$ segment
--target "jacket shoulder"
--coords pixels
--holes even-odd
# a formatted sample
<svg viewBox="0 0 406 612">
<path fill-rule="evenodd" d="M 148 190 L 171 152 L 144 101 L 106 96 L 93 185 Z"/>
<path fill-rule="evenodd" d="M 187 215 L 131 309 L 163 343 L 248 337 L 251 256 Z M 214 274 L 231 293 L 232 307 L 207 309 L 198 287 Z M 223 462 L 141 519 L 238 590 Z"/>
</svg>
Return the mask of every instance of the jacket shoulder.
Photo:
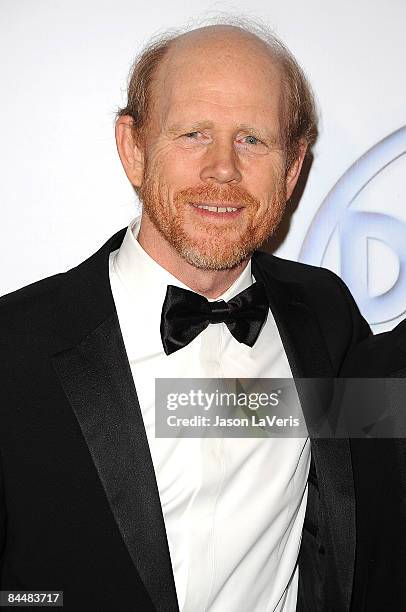
<svg viewBox="0 0 406 612">
<path fill-rule="evenodd" d="M 59 297 L 66 289 L 70 288 L 64 299 L 77 299 L 79 284 L 81 289 L 89 285 L 92 277 L 105 284 L 108 277 L 108 257 L 111 251 L 119 248 L 124 236 L 126 228 L 114 233 L 99 249 L 77 265 L 68 270 L 37 281 L 0 297 L 0 324 L 3 330 L 7 330 L 8 326 L 14 322 L 19 326 L 23 326 L 27 317 L 38 324 L 41 320 L 45 321 L 50 312 L 58 303 Z"/>
<path fill-rule="evenodd" d="M 259 267 L 260 271 L 264 271 L 272 291 L 272 282 L 280 286 L 293 302 L 302 302 L 316 317 L 323 336 L 327 340 L 329 345 L 342 344 L 341 356 L 370 334 L 370 329 L 368 324 L 362 316 L 349 289 L 340 277 L 328 269 L 289 260 L 265 253 L 259 252 L 255 255 L 255 260 Z"/>
<path fill-rule="evenodd" d="M 3 329 L 11 331 L 10 324 L 13 328 L 13 321 L 17 322 L 20 327 L 30 316 L 34 317 L 42 312 L 42 317 L 46 316 L 46 312 L 55 301 L 66 273 L 59 273 L 30 284 L 0 297 L 0 322 Z"/>
</svg>

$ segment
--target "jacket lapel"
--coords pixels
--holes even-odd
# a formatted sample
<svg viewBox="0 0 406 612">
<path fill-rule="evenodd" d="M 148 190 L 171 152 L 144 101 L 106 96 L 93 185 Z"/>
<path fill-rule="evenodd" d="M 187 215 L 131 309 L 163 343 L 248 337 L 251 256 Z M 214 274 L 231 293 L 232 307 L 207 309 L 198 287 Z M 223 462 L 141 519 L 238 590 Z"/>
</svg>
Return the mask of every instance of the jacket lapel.
<svg viewBox="0 0 406 612">
<path fill-rule="evenodd" d="M 256 252 L 252 260 L 252 271 L 256 279 L 261 279 L 266 287 L 271 308 L 295 379 L 306 378 L 318 378 L 317 385 L 298 384 L 298 391 L 311 441 L 312 457 L 314 461 L 322 510 L 319 527 L 323 539 L 329 543 L 330 555 L 329 564 L 339 584 L 337 595 L 342 601 L 337 603 L 337 609 L 349 610 L 352 590 L 355 554 L 355 498 L 349 441 L 345 439 L 328 439 L 330 427 L 328 409 L 332 398 L 333 378 L 337 375 L 330 360 L 326 343 L 314 312 L 306 303 L 301 285 L 279 277 L 277 267 L 277 259 L 263 253 Z M 323 424 L 328 428 L 323 435 Z"/>
<path fill-rule="evenodd" d="M 114 517 L 133 562 L 158 612 L 179 612 L 177 598 L 161 505 L 152 461 L 141 412 L 110 289 L 108 274 L 108 255 L 121 243 L 124 231 L 115 236 L 96 254 L 77 268 L 69 272 L 70 280 L 60 303 L 60 332 L 65 338 L 75 336 L 76 343 L 64 343 L 65 347 L 52 357 L 53 366 L 76 416 L 105 492 Z"/>
</svg>

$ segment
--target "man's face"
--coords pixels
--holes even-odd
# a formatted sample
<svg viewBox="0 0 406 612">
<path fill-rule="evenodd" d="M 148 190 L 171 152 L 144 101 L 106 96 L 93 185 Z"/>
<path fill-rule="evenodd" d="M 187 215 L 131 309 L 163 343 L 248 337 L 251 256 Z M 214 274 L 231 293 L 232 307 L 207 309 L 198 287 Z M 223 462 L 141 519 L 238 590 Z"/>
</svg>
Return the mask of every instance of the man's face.
<svg viewBox="0 0 406 612">
<path fill-rule="evenodd" d="M 280 76 L 268 53 L 261 44 L 234 34 L 217 35 L 194 38 L 193 44 L 187 39 L 178 45 L 158 71 L 154 94 L 154 105 L 143 145 L 144 170 L 140 188 L 144 214 L 151 220 L 150 226 L 156 234 L 154 240 L 166 240 L 189 263 L 201 269 L 220 270 L 235 267 L 274 232 L 283 214 L 288 188 L 285 175 L 285 157 L 280 144 L 279 130 Z"/>
</svg>

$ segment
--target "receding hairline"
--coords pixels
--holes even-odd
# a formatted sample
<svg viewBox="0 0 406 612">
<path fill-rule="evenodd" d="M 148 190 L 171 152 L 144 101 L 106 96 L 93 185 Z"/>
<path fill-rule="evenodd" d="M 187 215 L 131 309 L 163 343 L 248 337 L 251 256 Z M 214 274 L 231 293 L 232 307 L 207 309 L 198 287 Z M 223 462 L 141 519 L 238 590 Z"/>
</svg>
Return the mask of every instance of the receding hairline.
<svg viewBox="0 0 406 612">
<path fill-rule="evenodd" d="M 256 33 L 239 25 L 219 24 L 203 26 L 186 32 L 182 32 L 172 37 L 168 41 L 168 45 L 171 50 L 180 49 L 190 43 L 197 44 L 195 43 L 210 41 L 210 39 L 219 39 L 220 37 L 221 42 L 225 42 L 225 38 L 234 38 L 238 37 L 254 43 L 264 50 L 273 54 L 273 47 Z"/>
<path fill-rule="evenodd" d="M 172 63 L 179 64 L 189 63 L 190 54 L 194 53 L 193 58 L 196 59 L 196 50 L 201 50 L 202 54 L 217 54 L 224 57 L 228 52 L 233 55 L 242 54 L 251 58 L 255 57 L 260 58 L 269 63 L 270 70 L 276 69 L 279 74 L 283 71 L 275 52 L 270 46 L 256 35 L 237 26 L 219 24 L 217 25 L 205 26 L 179 35 L 168 41 L 166 52 L 156 66 L 152 79 L 152 85 L 155 86 Z"/>
</svg>

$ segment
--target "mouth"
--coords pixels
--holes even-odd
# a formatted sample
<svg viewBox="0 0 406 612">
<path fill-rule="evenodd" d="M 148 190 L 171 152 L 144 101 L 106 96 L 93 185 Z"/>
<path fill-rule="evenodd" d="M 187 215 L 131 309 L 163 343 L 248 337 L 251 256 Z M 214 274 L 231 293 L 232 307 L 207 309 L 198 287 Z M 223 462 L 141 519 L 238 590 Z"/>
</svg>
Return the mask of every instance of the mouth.
<svg viewBox="0 0 406 612">
<path fill-rule="evenodd" d="M 239 205 L 235 206 L 221 206 L 215 203 L 205 204 L 194 203 L 190 203 L 197 213 L 206 217 L 227 218 L 232 218 L 238 216 L 242 211 L 244 207 Z"/>
</svg>

